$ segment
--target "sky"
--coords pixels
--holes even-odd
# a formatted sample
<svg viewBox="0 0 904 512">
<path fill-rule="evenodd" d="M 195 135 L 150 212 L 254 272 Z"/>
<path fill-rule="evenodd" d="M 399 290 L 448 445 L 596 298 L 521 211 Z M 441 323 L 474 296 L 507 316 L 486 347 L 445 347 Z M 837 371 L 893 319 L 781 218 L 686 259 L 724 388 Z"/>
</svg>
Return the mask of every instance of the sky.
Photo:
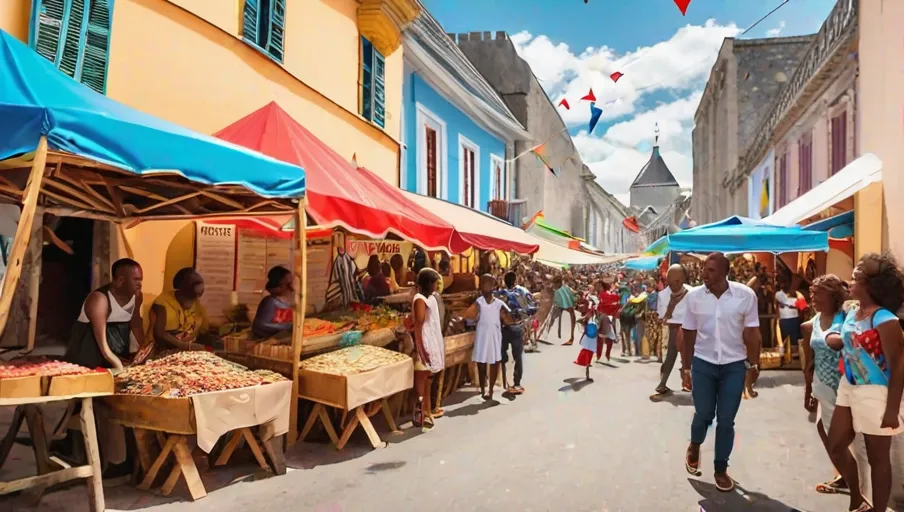
<svg viewBox="0 0 904 512">
<path fill-rule="evenodd" d="M 672 0 L 575 0 L 421 0 L 447 32 L 506 31 L 555 104 L 566 97 L 572 109 L 558 108 L 585 163 L 591 168 L 602 186 L 627 205 L 629 186 L 650 156 L 655 126 L 658 122 L 660 151 L 669 168 L 683 187 L 692 186 L 692 159 L 691 136 L 694 124 L 693 117 L 724 37 L 758 38 L 794 36 L 817 32 L 836 0 L 791 0 L 743 36 L 745 30 L 785 0 L 692 0 L 684 17 Z M 588 134 L 589 106 L 580 100 L 592 88 L 605 113 L 592 134 Z M 615 83 L 609 77 L 615 70 L 625 74 Z"/>
</svg>

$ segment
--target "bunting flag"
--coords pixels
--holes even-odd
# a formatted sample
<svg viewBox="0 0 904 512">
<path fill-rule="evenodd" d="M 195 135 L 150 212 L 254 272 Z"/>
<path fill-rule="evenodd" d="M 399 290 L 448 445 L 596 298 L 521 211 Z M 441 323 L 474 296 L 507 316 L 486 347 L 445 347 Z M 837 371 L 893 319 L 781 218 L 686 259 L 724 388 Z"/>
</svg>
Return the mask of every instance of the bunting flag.
<svg viewBox="0 0 904 512">
<path fill-rule="evenodd" d="M 567 110 L 570 110 L 570 106 L 566 98 L 564 98 L 559 102 L 558 106 L 565 106 L 563 107 Z"/>
<path fill-rule="evenodd" d="M 591 87 L 588 94 L 581 98 L 581 100 L 595 102 L 596 98 L 593 92 L 592 88 Z"/>
<path fill-rule="evenodd" d="M 686 17 L 686 12 L 690 3 L 691 3 L 691 0 L 674 0 L 674 2 L 684 17 L 685 15 Z"/>
<path fill-rule="evenodd" d="M 589 122 L 589 126 L 588 135 L 591 134 L 598 123 L 603 112 L 603 110 L 595 106 L 595 103 L 592 102 L 590 105 L 591 117 Z"/>
<path fill-rule="evenodd" d="M 613 81 L 617 83 L 618 80 L 623 76 L 624 76 L 622 72 L 616 71 L 610 75 L 610 77 Z"/>
<path fill-rule="evenodd" d="M 548 169 L 554 176 L 558 177 L 559 174 L 548 161 L 547 149 L 546 149 L 545 143 L 539 145 L 530 151 L 537 157 L 538 161 Z"/>
<path fill-rule="evenodd" d="M 623 226 L 630 231 L 636 233 L 640 233 L 640 228 L 636 216 L 632 216 L 624 219 L 623 222 Z"/>
</svg>

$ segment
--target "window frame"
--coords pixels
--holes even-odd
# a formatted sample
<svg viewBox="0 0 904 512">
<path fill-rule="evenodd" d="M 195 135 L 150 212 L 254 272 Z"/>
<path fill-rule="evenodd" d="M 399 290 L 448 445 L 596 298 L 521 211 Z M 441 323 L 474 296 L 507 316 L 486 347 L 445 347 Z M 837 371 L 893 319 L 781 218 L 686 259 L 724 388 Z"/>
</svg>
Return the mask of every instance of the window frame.
<svg viewBox="0 0 904 512">
<path fill-rule="evenodd" d="M 490 153 L 490 189 L 491 193 L 490 200 L 498 200 L 509 201 L 509 189 L 507 167 L 505 160 L 497 154 Z M 502 190 L 497 190 L 496 181 L 496 175 L 497 163 L 501 174 L 499 181 L 501 182 Z"/>
<path fill-rule="evenodd" d="M 286 43 L 286 32 L 287 18 L 285 14 L 288 9 L 288 0 L 251 0 L 256 3 L 255 14 L 255 33 L 258 37 L 253 41 L 247 37 L 245 26 L 245 11 L 249 0 L 242 0 L 240 12 L 240 31 L 239 35 L 242 41 L 278 64 L 282 65 L 285 59 Z M 272 25 L 274 19 L 275 5 L 278 2 L 283 2 L 282 39 L 280 46 L 280 57 L 274 55 L 266 48 L 259 44 L 261 20 L 260 17 L 261 11 L 260 7 L 262 2 L 268 2 L 269 7 L 270 19 L 268 25 Z M 268 30 L 268 41 L 272 36 L 272 26 Z"/>
<path fill-rule="evenodd" d="M 448 198 L 448 162 L 447 139 L 447 126 L 445 121 L 420 103 L 416 103 L 415 125 L 416 129 L 416 193 L 427 196 L 427 168 L 426 137 L 425 128 L 429 127 L 437 132 L 437 197 L 444 200 Z"/>
<path fill-rule="evenodd" d="M 812 132 L 808 132 L 799 136 L 798 143 L 798 166 L 799 170 L 798 191 L 798 196 L 802 195 L 810 191 L 813 187 L 813 136 Z"/>
<path fill-rule="evenodd" d="M 482 211 L 481 204 L 480 188 L 481 175 L 480 171 L 481 167 L 480 162 L 480 146 L 461 134 L 458 134 L 459 177 L 458 204 Z M 465 197 L 464 183 L 466 172 L 463 155 L 464 148 L 470 151 L 474 154 L 474 170 L 473 168 L 474 182 L 471 189 L 473 204 L 466 204 Z"/>
<path fill-rule="evenodd" d="M 371 123 L 385 130 L 387 117 L 386 104 L 386 57 L 365 37 L 359 34 L 359 74 L 358 85 L 359 107 L 358 111 L 359 115 Z M 365 76 L 365 65 L 370 67 L 370 81 L 369 85 L 371 100 L 369 113 L 365 111 L 365 87 L 367 86 Z M 382 108 L 382 120 L 377 119 L 377 91 L 379 85 L 383 91 Z M 369 63 L 364 51 L 368 45 L 371 52 L 371 58 Z M 378 63 L 382 68 L 382 73 L 377 73 Z"/>
<path fill-rule="evenodd" d="M 850 128 L 851 116 L 848 108 L 848 104 L 845 102 L 830 110 L 828 118 L 829 178 L 843 170 L 846 165 L 851 162 L 849 147 Z M 837 138 L 836 127 L 843 127 L 841 136 Z M 836 158 L 841 159 L 840 165 L 836 168 Z"/>
</svg>

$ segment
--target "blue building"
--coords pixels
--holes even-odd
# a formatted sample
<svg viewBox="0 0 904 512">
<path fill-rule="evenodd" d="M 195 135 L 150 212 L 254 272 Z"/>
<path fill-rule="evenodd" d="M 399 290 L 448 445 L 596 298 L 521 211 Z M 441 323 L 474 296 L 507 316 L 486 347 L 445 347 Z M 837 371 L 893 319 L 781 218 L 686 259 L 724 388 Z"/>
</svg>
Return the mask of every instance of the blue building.
<svg viewBox="0 0 904 512">
<path fill-rule="evenodd" d="M 405 32 L 403 40 L 404 64 L 402 126 L 402 149 L 400 169 L 400 187 L 409 191 L 443 199 L 487 212 L 491 201 L 504 205 L 512 198 L 512 165 L 507 164 L 513 156 L 514 142 L 528 139 L 529 135 L 498 94 L 446 34 L 441 26 L 425 9 Z M 506 215 L 494 212 L 502 218 Z"/>
</svg>

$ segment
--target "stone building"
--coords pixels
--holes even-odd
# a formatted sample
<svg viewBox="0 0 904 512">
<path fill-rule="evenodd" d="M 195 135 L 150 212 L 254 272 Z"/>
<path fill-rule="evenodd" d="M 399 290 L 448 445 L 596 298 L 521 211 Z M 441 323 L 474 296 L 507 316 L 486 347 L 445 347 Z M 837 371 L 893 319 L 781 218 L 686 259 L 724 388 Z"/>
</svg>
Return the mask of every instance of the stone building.
<svg viewBox="0 0 904 512">
<path fill-rule="evenodd" d="M 639 233 L 629 230 L 624 224 L 624 219 L 630 215 L 624 205 L 602 187 L 588 170 L 585 175 L 586 183 L 587 202 L 584 213 L 585 225 L 585 239 L 588 244 L 604 252 L 612 254 L 620 254 L 637 252 L 645 248 L 645 241 Z"/>
<path fill-rule="evenodd" d="M 589 172 L 582 160 L 558 111 L 546 94 L 527 62 L 518 55 L 506 32 L 496 32 L 495 38 L 488 32 L 473 32 L 469 34 L 449 34 L 449 38 L 455 43 L 494 88 L 530 135 L 529 140 L 515 141 L 513 151 L 515 156 L 514 169 L 513 197 L 509 202 L 509 221 L 518 225 L 539 211 L 543 211 L 547 223 L 581 238 L 585 236 L 584 214 L 587 201 L 585 178 Z M 541 143 L 545 164 L 529 151 Z"/>
<path fill-rule="evenodd" d="M 719 52 L 695 115 L 695 127 L 693 133 L 693 187 L 694 195 L 693 218 L 701 224 L 718 221 L 730 215 L 747 215 L 747 192 L 746 181 L 738 187 L 730 187 L 728 181 L 746 147 L 750 144 L 757 129 L 783 85 L 789 81 L 814 36 L 741 40 L 726 37 Z"/>
<path fill-rule="evenodd" d="M 634 208 L 642 208 L 651 207 L 657 212 L 661 212 L 674 202 L 680 193 L 680 186 L 665 162 L 660 153 L 658 141 L 658 126 L 650 159 L 640 171 L 630 187 L 630 206 Z"/>
</svg>

